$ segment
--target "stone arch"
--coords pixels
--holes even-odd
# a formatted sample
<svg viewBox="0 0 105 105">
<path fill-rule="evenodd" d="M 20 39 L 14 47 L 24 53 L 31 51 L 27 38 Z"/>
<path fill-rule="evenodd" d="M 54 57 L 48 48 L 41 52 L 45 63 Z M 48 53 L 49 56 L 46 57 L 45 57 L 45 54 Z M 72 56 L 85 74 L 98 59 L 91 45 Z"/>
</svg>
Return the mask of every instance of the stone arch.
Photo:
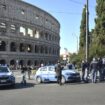
<svg viewBox="0 0 105 105">
<path fill-rule="evenodd" d="M 6 51 L 6 45 L 5 41 L 0 41 L 0 51 Z"/>
<path fill-rule="evenodd" d="M 0 63 L 1 65 L 5 65 L 6 64 L 6 60 L 2 59 L 1 58 Z"/>
<path fill-rule="evenodd" d="M 25 44 L 24 43 L 20 43 L 19 47 L 20 51 L 21 52 L 25 52 Z"/>
<path fill-rule="evenodd" d="M 23 66 L 24 64 L 24 60 L 20 60 L 19 63 L 19 65 Z"/>
<path fill-rule="evenodd" d="M 35 45 L 35 53 L 38 53 L 39 51 L 39 46 L 37 45 Z"/>
<path fill-rule="evenodd" d="M 10 45 L 10 51 L 16 52 L 16 43 L 15 42 L 11 42 Z"/>
<path fill-rule="evenodd" d="M 16 65 L 16 62 L 13 58 L 10 62 L 10 65 Z"/>
<path fill-rule="evenodd" d="M 31 44 L 28 44 L 27 47 L 27 52 L 32 52 L 32 48 Z"/>
<path fill-rule="evenodd" d="M 31 60 L 28 60 L 27 63 L 28 66 L 31 66 L 31 62 L 32 64 Z"/>
</svg>

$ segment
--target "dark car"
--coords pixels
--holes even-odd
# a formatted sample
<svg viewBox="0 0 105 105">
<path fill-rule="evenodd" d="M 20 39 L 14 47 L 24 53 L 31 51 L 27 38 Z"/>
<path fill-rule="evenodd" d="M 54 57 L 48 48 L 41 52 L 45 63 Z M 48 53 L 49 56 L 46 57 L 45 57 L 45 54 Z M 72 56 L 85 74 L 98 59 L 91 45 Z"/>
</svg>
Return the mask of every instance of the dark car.
<svg viewBox="0 0 105 105">
<path fill-rule="evenodd" d="M 15 84 L 15 78 L 11 70 L 6 66 L 1 66 L 0 64 L 0 86 L 13 86 L 14 88 Z"/>
</svg>

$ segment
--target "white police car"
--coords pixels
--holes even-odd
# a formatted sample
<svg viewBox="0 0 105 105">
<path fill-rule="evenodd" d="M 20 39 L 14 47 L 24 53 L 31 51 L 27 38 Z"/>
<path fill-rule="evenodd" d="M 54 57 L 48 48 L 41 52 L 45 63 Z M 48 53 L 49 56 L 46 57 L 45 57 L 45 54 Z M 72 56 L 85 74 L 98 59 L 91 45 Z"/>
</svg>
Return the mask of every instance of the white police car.
<svg viewBox="0 0 105 105">
<path fill-rule="evenodd" d="M 6 66 L 0 65 L 0 86 L 13 86 L 14 88 L 15 84 L 15 78 L 12 72 L 8 67 L 9 66 L 4 65 Z"/>
<path fill-rule="evenodd" d="M 55 70 L 55 66 L 42 66 L 44 67 L 40 67 L 36 72 L 35 77 L 34 75 L 36 82 L 36 83 L 49 82 L 57 82 L 56 74 Z M 72 69 L 64 68 L 62 71 L 62 83 L 74 81 L 80 81 L 81 80 L 80 77 L 80 73 L 77 72 L 74 68 Z"/>
</svg>

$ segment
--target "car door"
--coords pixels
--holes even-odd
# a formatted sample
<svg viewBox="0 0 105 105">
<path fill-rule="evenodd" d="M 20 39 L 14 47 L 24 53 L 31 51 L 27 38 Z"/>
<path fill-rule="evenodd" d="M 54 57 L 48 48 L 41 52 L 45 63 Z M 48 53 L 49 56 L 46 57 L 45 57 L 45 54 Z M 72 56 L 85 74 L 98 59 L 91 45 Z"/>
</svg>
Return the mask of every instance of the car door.
<svg viewBox="0 0 105 105">
<path fill-rule="evenodd" d="M 49 66 L 48 71 L 48 77 L 50 81 L 57 81 L 56 75 L 55 68 L 54 66 Z"/>
<path fill-rule="evenodd" d="M 49 80 L 48 79 L 48 71 L 46 65 L 44 68 L 43 66 L 40 70 L 41 74 L 41 78 L 45 81 Z"/>
</svg>

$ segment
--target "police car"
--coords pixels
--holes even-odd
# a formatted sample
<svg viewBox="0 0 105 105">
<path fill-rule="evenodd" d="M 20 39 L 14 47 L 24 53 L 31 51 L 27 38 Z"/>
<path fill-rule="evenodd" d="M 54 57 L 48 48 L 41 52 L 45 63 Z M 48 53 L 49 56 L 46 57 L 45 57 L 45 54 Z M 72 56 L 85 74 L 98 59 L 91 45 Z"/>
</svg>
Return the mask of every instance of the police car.
<svg viewBox="0 0 105 105">
<path fill-rule="evenodd" d="M 39 83 L 37 84 L 44 82 L 57 82 L 56 74 L 55 70 L 55 66 L 51 66 L 53 65 L 49 66 L 44 66 L 39 68 L 36 72 L 35 76 L 34 77 L 36 81 L 36 83 Z M 64 68 L 62 71 L 62 78 L 61 82 L 64 83 L 73 81 L 77 81 L 80 82 L 81 78 L 80 77 L 80 73 L 75 70 L 74 68 L 68 69 L 69 68 Z"/>
</svg>

